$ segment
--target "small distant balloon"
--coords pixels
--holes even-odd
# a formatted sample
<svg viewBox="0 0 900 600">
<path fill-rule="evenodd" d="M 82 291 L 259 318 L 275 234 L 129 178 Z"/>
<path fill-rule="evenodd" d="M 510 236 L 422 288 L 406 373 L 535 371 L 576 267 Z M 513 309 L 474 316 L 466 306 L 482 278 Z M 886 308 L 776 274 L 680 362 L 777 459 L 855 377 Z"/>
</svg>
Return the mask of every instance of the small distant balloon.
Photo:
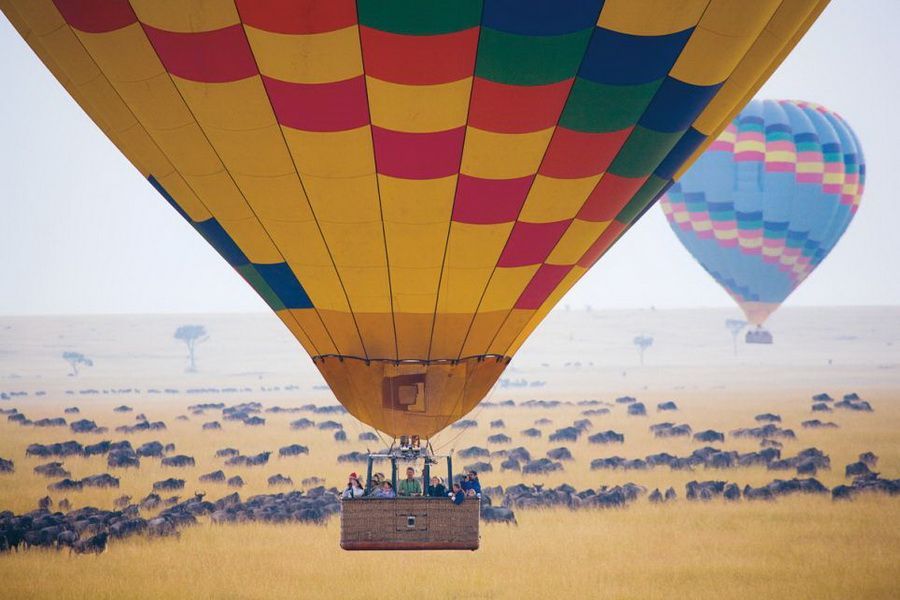
<svg viewBox="0 0 900 600">
<path fill-rule="evenodd" d="M 829 255 L 857 212 L 864 188 L 866 171 L 863 153 L 858 139 L 843 118 L 823 106 L 807 102 L 787 100 L 753 100 L 661 200 L 660 205 L 677 237 L 707 272 L 735 299 L 751 324 L 760 327 L 784 301 Z"/>
</svg>

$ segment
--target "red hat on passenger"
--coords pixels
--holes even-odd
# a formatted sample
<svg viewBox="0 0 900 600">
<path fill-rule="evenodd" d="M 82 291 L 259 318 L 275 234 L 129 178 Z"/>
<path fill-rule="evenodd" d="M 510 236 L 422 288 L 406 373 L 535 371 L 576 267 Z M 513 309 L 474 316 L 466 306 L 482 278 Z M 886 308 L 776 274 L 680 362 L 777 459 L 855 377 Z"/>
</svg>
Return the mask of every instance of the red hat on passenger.
<svg viewBox="0 0 900 600">
<path fill-rule="evenodd" d="M 358 476 L 356 472 L 352 472 L 349 476 L 349 478 L 356 479 L 358 479 Z"/>
</svg>

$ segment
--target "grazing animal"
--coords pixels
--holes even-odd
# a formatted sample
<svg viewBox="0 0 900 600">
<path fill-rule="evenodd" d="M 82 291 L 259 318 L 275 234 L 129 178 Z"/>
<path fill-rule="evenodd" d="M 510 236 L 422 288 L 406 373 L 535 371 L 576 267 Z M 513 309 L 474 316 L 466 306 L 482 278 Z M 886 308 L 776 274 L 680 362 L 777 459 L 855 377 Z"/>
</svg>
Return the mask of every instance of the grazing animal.
<svg viewBox="0 0 900 600">
<path fill-rule="evenodd" d="M 80 540 L 74 543 L 71 547 L 72 551 L 76 554 L 100 554 L 106 551 L 107 547 L 109 534 L 106 532 L 101 532 L 84 540 Z"/>
</svg>

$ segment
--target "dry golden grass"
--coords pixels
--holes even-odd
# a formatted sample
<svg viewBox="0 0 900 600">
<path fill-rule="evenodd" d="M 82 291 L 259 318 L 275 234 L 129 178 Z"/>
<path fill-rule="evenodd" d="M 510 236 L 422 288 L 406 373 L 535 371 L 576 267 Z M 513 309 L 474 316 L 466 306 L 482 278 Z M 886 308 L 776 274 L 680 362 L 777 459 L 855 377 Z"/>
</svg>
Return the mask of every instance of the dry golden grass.
<svg viewBox="0 0 900 600">
<path fill-rule="evenodd" d="M 132 539 L 116 542 L 101 557 L 74 557 L 52 551 L 32 551 L 0 556 L 0 597 L 119 598 L 409 597 L 418 594 L 439 598 L 569 597 L 634 598 L 895 598 L 900 571 L 900 503 L 895 498 L 873 496 L 836 504 L 828 498 L 791 497 L 771 503 L 677 502 L 655 507 L 643 499 L 623 510 L 570 512 L 566 510 L 518 511 L 519 527 L 484 525 L 481 550 L 474 553 L 350 553 L 339 550 L 337 519 L 324 526 L 254 524 L 216 527 L 205 524 L 184 531 L 180 540 Z M 808 397 L 813 390 L 773 394 L 727 393 L 640 394 L 651 415 L 646 418 L 626 417 L 620 405 L 608 416 L 592 417 L 594 431 L 612 429 L 626 434 L 624 445 L 551 444 L 545 436 L 581 416 L 577 406 L 552 410 L 487 408 L 474 414 L 481 426 L 454 439 L 458 431 L 447 431 L 434 445 L 457 449 L 486 442 L 489 420 L 503 418 L 514 443 L 541 457 L 548 448 L 567 445 L 577 459 L 562 473 L 531 479 L 512 472 L 483 474 L 484 485 L 522 482 L 570 483 L 578 488 L 633 481 L 649 488 L 674 486 L 681 496 L 688 480 L 717 478 L 756 485 L 792 475 L 757 468 L 720 471 L 673 472 L 666 468 L 640 472 L 589 471 L 590 459 L 615 454 L 631 458 L 664 450 L 680 456 L 701 445 L 682 439 L 655 440 L 646 427 L 663 420 L 725 431 L 754 424 L 753 415 L 768 411 L 779 413 L 800 439 L 785 445 L 784 456 L 815 445 L 831 455 L 833 469 L 818 476 L 829 487 L 844 481 L 843 466 L 868 449 L 882 457 L 877 469 L 890 478 L 900 475 L 900 407 L 890 390 L 857 390 L 876 407 L 875 414 L 810 414 Z M 123 479 L 120 490 L 95 490 L 65 494 L 76 506 L 108 506 L 122 493 L 138 498 L 148 494 L 152 482 L 171 476 L 187 479 L 186 495 L 203 488 L 214 499 L 231 491 L 223 485 L 197 483 L 198 475 L 220 468 L 247 481 L 242 496 L 273 491 L 265 485 L 267 476 L 280 472 L 297 482 L 310 475 L 325 476 L 329 485 L 340 485 L 348 470 L 364 467 L 336 464 L 336 454 L 365 449 L 363 442 L 336 444 L 330 432 L 289 430 L 287 423 L 303 415 L 264 415 L 269 423 L 260 429 L 223 421 L 224 432 L 201 432 L 201 423 L 219 419 L 218 412 L 177 422 L 189 401 L 129 401 L 136 413 L 121 414 L 111 411 L 122 400 L 75 400 L 17 403 L 31 419 L 61 415 L 63 407 L 78 403 L 84 417 L 109 427 L 132 422 L 137 411 L 167 422 L 169 430 L 128 436 L 134 445 L 156 439 L 177 444 L 177 452 L 196 457 L 196 468 L 166 470 L 154 459 L 143 459 L 141 469 L 112 471 Z M 23 428 L 1 419 L 0 456 L 16 461 L 17 473 L 0 477 L 0 509 L 31 510 L 50 481 L 32 474 L 32 467 L 47 461 L 23 456 L 31 442 L 119 440 L 122 434 L 74 435 L 65 430 Z M 216 449 L 231 445 L 246 453 L 277 449 L 292 442 L 310 446 L 310 456 L 273 460 L 263 468 L 230 469 L 213 456 Z M 74 478 L 107 471 L 105 457 L 64 459 Z M 554 420 L 541 440 L 529 440 L 518 433 L 543 416 Z M 837 421 L 840 430 L 803 431 L 799 421 L 810 418 Z M 680 412 L 656 414 L 655 403 L 670 399 L 679 403 Z M 725 447 L 749 451 L 758 445 L 728 438 Z M 352 441 L 361 429 L 347 416 L 340 417 Z"/>
</svg>

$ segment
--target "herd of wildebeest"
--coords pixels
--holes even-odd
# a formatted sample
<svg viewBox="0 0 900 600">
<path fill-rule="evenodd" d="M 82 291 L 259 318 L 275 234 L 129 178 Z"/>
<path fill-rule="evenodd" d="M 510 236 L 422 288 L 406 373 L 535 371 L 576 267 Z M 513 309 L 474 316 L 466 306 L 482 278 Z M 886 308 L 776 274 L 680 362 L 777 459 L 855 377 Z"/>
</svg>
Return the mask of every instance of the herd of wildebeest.
<svg viewBox="0 0 900 600">
<path fill-rule="evenodd" d="M 109 470 L 139 468 L 143 460 L 158 460 L 163 467 L 195 467 L 195 458 L 178 453 L 174 444 L 151 441 L 135 447 L 127 440 L 86 443 L 70 440 L 47 444 L 30 444 L 24 455 L 47 460 L 33 468 L 34 474 L 54 480 L 47 486 L 50 494 L 38 500 L 36 509 L 26 513 L 0 512 L 0 552 L 35 547 L 69 548 L 74 553 L 104 552 L 109 541 L 136 535 L 155 537 L 179 536 L 179 530 L 205 519 L 214 524 L 252 522 L 321 524 L 341 511 L 340 489 L 324 487 L 325 478 L 309 477 L 298 483 L 279 473 L 268 477 L 268 486 L 291 490 L 242 498 L 237 490 L 212 502 L 200 491 L 184 499 L 179 495 L 189 482 L 176 476 L 154 482 L 145 498 L 121 495 L 108 510 L 89 506 L 73 508 L 67 494 L 90 488 L 119 488 L 120 478 L 106 472 L 74 480 L 64 461 L 72 457 L 105 456 Z M 848 500 L 861 493 L 900 494 L 900 479 L 885 479 L 875 470 L 879 457 L 866 451 L 843 470 L 849 483 L 829 489 L 814 477 L 821 470 L 831 469 L 831 458 L 819 448 L 806 448 L 789 457 L 782 454 L 783 441 L 796 439 L 796 431 L 782 427 L 779 414 L 766 413 L 755 416 L 756 426 L 728 432 L 731 437 L 758 440 L 759 450 L 742 453 L 706 445 L 682 457 L 663 452 L 640 457 L 604 456 L 590 461 L 591 470 L 642 470 L 663 467 L 684 471 L 763 467 L 774 472 L 793 472 L 794 478 L 779 478 L 757 487 L 716 479 L 688 482 L 682 496 L 688 500 L 769 500 L 792 493 L 830 495 L 835 500 Z M 482 520 L 516 524 L 514 510 L 547 507 L 588 508 L 623 507 L 645 496 L 651 503 L 669 503 L 680 496 L 674 488 L 650 490 L 635 483 L 579 490 L 565 483 L 555 487 L 522 483 L 507 487 L 483 486 Z M 494 450 L 476 445 L 455 452 L 458 458 L 471 462 L 462 468 L 488 474 L 496 469 L 535 476 L 565 470 L 565 463 L 575 458 L 564 444 L 537 458 L 524 446 Z M 221 420 L 236 421 L 252 427 L 266 426 L 265 413 L 311 413 L 317 415 L 342 415 L 346 411 L 340 406 L 263 407 L 258 401 L 227 406 L 219 401 L 189 406 L 190 415 L 200 418 L 215 410 Z M 585 435 L 589 443 L 604 447 L 625 443 L 624 434 L 611 430 L 594 432 L 590 417 L 608 414 L 616 404 L 591 400 L 576 403 L 584 417 L 547 435 L 551 443 L 577 442 Z M 104 435 L 109 428 L 79 417 L 79 408 L 70 406 L 62 417 L 31 420 L 16 408 L 0 408 L 8 422 L 30 427 L 67 428 L 74 433 Z M 215 451 L 224 468 L 198 476 L 198 483 L 219 483 L 237 489 L 245 485 L 240 475 L 226 476 L 225 468 L 266 466 L 275 451 L 246 455 L 228 446 Z M 687 424 L 665 421 L 648 427 L 656 438 L 686 437 L 703 444 L 724 443 L 725 433 L 709 429 L 696 432 Z M 812 396 L 811 411 L 824 414 L 838 410 L 873 412 L 871 404 L 852 393 L 836 401 L 825 393 Z M 333 432 L 335 441 L 348 441 L 342 423 L 330 419 L 317 422 L 303 416 L 289 423 L 292 430 L 316 429 Z M 118 434 L 166 430 L 166 424 L 137 414 L 132 424 L 114 428 Z M 503 419 L 490 420 L 489 445 L 512 445 Z M 531 400 L 517 404 L 510 400 L 489 406 L 551 409 L 573 404 L 549 400 Z M 617 398 L 630 416 L 646 416 L 647 407 L 632 397 Z M 527 438 L 541 438 L 551 419 L 541 418 L 519 434 Z M 294 443 L 276 450 L 279 458 L 309 454 L 309 447 Z M 337 455 L 337 462 L 366 464 L 369 454 L 357 451 Z M 835 422 L 812 419 L 801 422 L 803 429 L 839 427 Z M 16 470 L 14 459 L 0 458 L 0 477 Z M 662 402 L 655 407 L 658 413 L 678 413 L 675 402 Z M 479 426 L 476 420 L 465 418 L 452 426 L 460 430 Z M 201 431 L 222 429 L 220 420 L 203 420 Z M 359 441 L 377 442 L 380 438 L 372 431 L 358 434 Z M 131 407 L 123 405 L 113 409 L 120 413 L 133 412 Z"/>
</svg>

